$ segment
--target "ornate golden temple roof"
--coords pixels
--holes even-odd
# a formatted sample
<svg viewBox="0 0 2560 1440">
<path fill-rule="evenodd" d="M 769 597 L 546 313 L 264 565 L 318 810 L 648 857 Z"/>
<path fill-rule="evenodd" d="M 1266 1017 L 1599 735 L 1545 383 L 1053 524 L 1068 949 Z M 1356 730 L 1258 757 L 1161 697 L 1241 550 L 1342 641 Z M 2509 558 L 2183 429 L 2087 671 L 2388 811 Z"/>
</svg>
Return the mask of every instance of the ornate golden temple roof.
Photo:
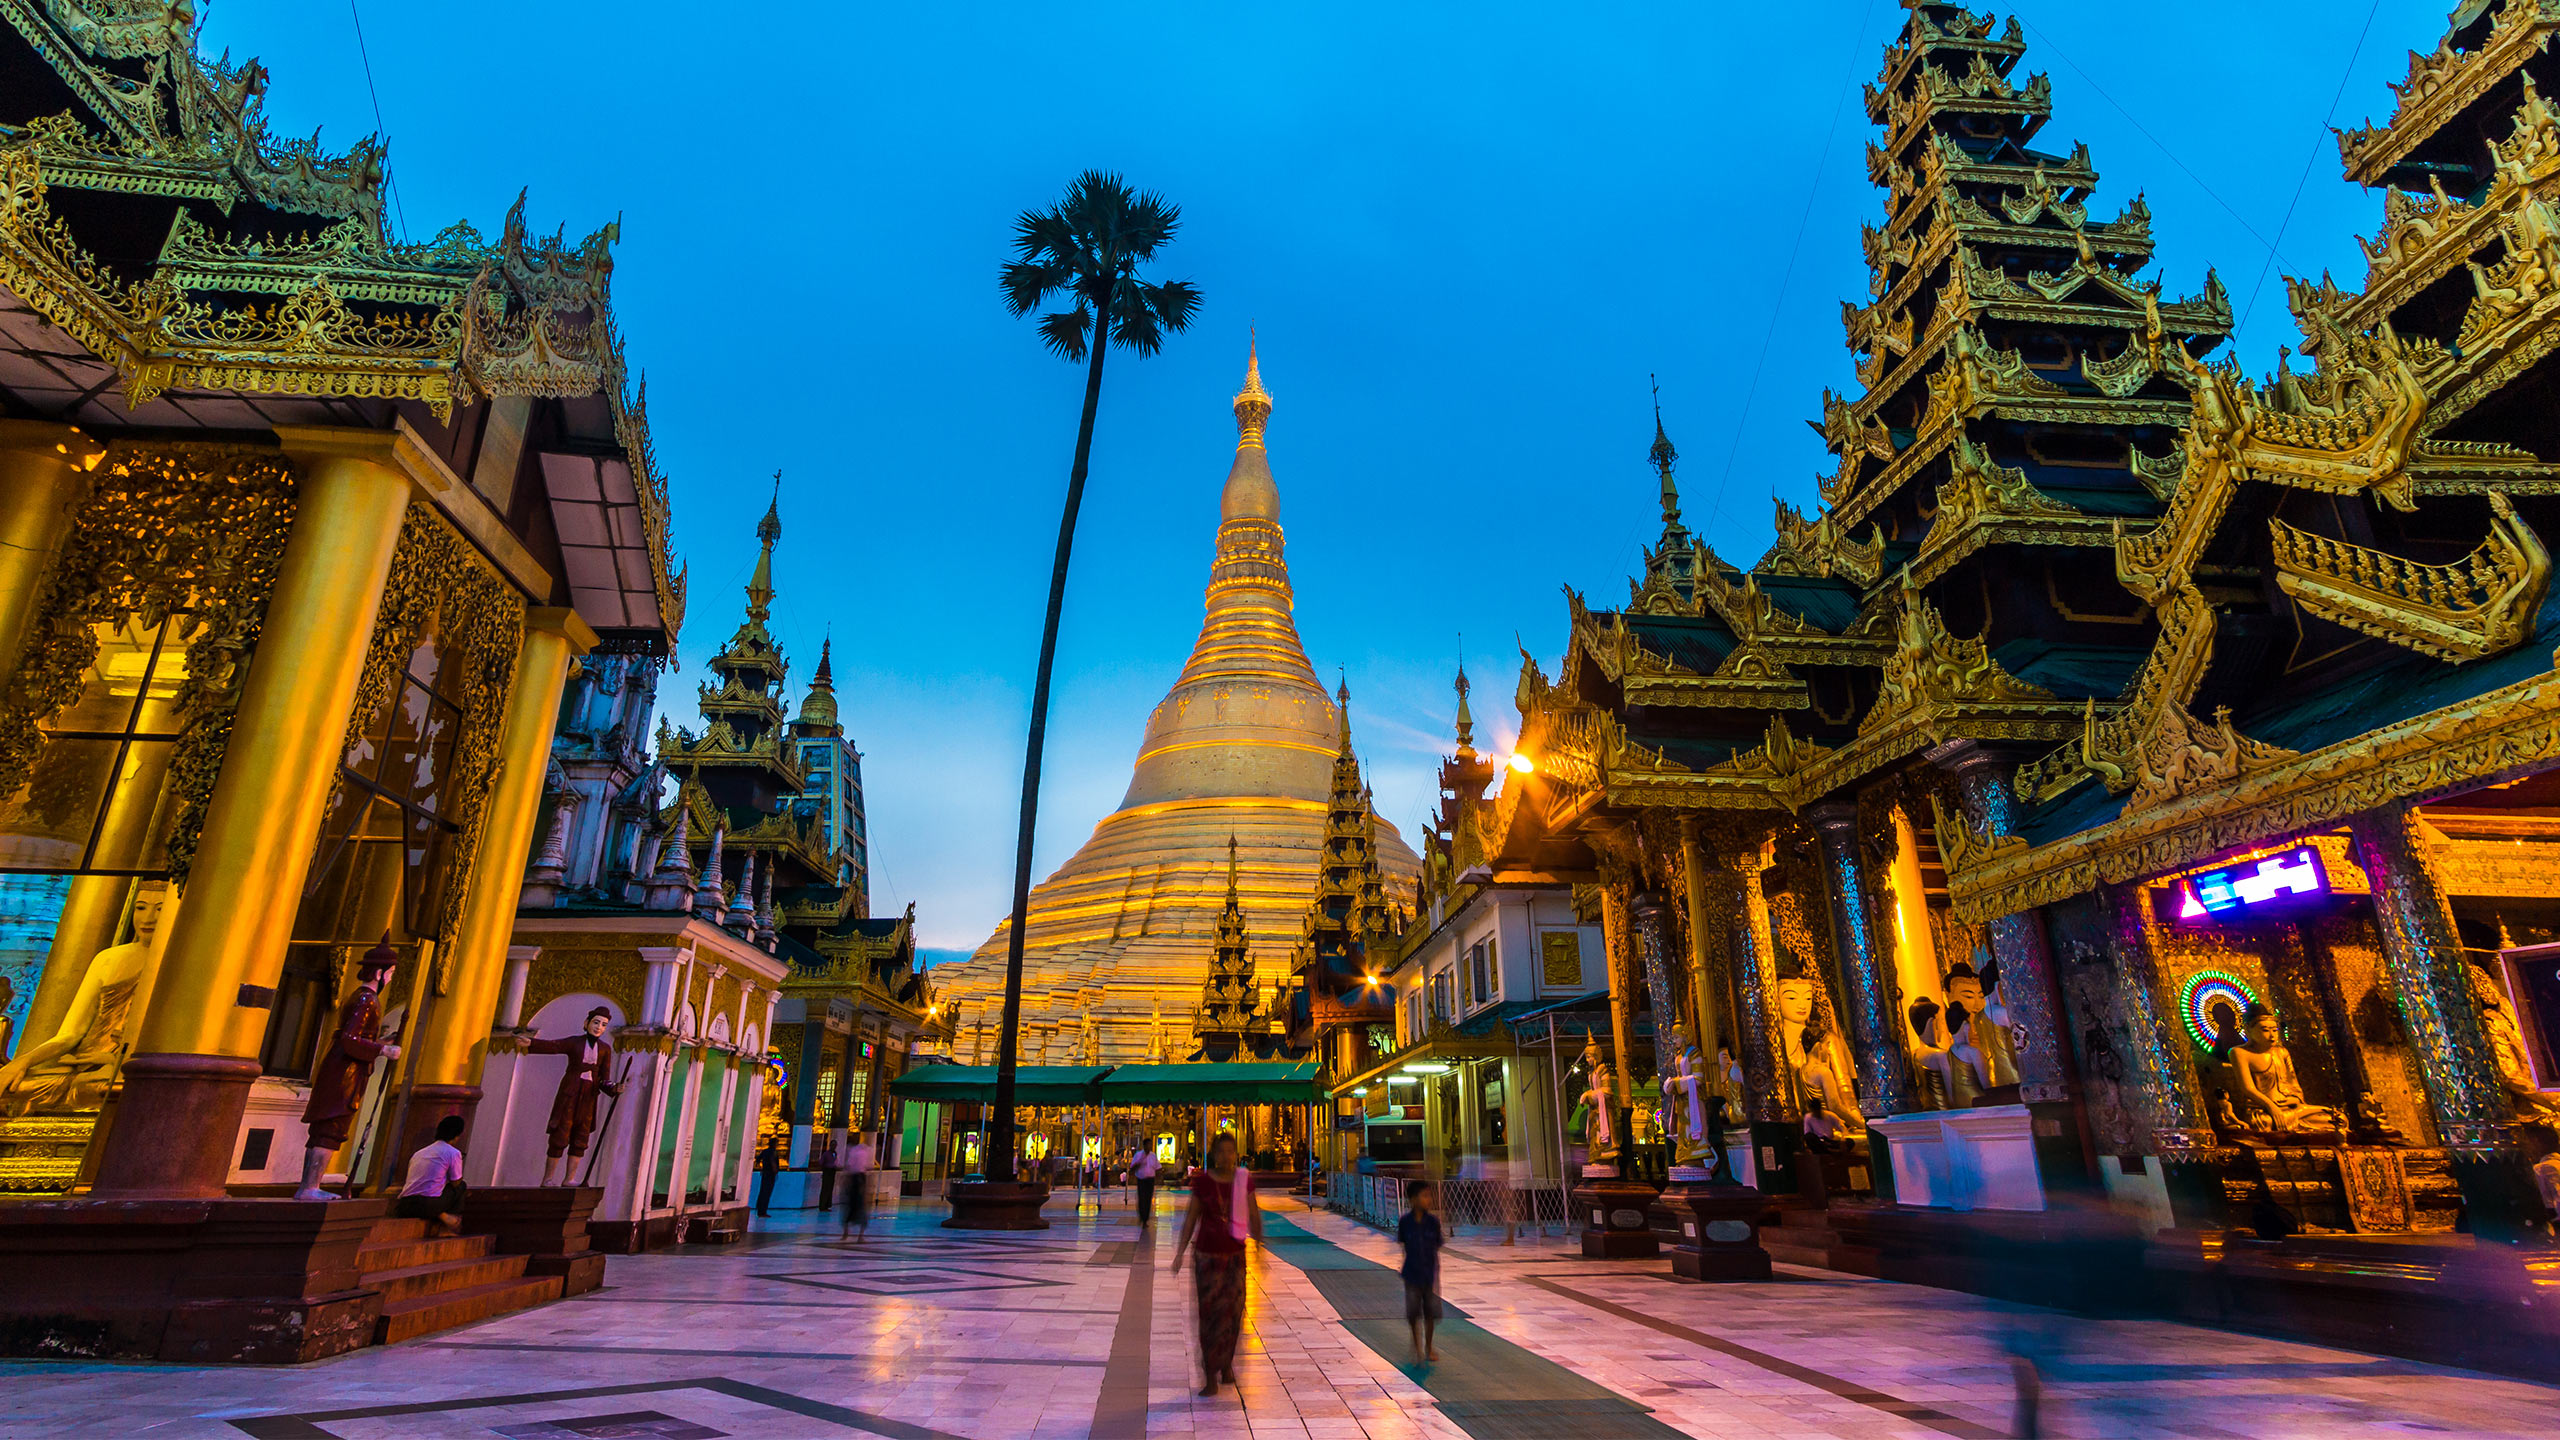
<svg viewBox="0 0 2560 1440">
<path fill-rule="evenodd" d="M 1236 888 L 1255 953 L 1279 979 L 1314 889 L 1340 735 L 1340 714 L 1314 674 L 1294 625 L 1279 502 L 1263 439 L 1272 399 L 1261 385 L 1256 354 L 1234 403 L 1239 442 L 1224 487 L 1203 625 L 1187 663 L 1149 719 L 1125 797 L 1080 850 L 1032 892 L 1025 960 L 1025 1053 L 1037 1053 L 1034 1030 L 1099 1021 L 1104 1063 L 1145 1058 L 1155 1006 L 1180 1014 L 1193 1008 L 1208 970 L 1226 890 L 1228 839 L 1237 842 Z M 1002 927 L 970 960 L 935 972 L 947 997 L 968 999 L 970 1014 L 992 1017 L 1000 1000 L 1007 933 Z M 1379 822 L 1376 853 L 1389 884 L 1408 895 L 1421 863 L 1391 825 Z"/>
</svg>

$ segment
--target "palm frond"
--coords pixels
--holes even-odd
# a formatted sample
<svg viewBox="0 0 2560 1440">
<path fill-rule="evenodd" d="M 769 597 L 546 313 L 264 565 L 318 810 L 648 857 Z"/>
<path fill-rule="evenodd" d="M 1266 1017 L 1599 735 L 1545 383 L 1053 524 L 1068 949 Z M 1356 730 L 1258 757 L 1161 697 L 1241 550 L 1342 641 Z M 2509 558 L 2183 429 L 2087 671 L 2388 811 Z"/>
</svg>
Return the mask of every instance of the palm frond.
<svg viewBox="0 0 2560 1440">
<path fill-rule="evenodd" d="M 1000 285 L 1008 311 L 1018 319 L 1037 309 L 1053 294 L 1069 286 L 1075 277 L 1065 267 L 1052 262 L 1018 260 L 1004 264 L 1000 273 Z"/>
<path fill-rule="evenodd" d="M 1038 327 L 1046 346 L 1068 362 L 1081 362 L 1086 356 L 1087 333 L 1091 326 L 1092 314 L 1081 302 L 1074 310 L 1051 313 L 1042 317 Z"/>
<path fill-rule="evenodd" d="M 1134 273 L 1180 230 L 1180 208 L 1156 192 L 1135 192 L 1117 173 L 1096 169 L 1079 174 L 1049 210 L 1023 212 L 1015 221 L 1013 243 L 1017 258 L 1003 265 L 999 283 L 1009 311 L 1020 318 L 1058 299 L 1073 298 L 1075 308 L 1044 315 L 1038 324 L 1046 347 L 1071 362 L 1086 359 L 1097 315 L 1108 315 L 1109 340 L 1145 356 L 1159 351 L 1166 333 L 1184 330 L 1200 302 L 1199 292 L 1187 282 L 1146 283 Z"/>
</svg>

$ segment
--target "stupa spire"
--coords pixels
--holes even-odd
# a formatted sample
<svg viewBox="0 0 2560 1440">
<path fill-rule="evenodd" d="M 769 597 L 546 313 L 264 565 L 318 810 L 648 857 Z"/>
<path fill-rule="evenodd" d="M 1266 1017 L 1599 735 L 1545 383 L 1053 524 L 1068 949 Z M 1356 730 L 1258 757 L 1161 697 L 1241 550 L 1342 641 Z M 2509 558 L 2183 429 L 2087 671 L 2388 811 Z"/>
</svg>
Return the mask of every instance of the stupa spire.
<svg viewBox="0 0 2560 1440">
<path fill-rule="evenodd" d="M 1267 462 L 1265 426 L 1272 409 L 1272 399 L 1263 388 L 1258 372 L 1258 345 L 1250 348 L 1244 383 L 1232 402 L 1238 433 L 1237 451 L 1222 495 L 1221 520 L 1252 519 L 1277 522 L 1280 515 L 1278 493 Z"/>
<path fill-rule="evenodd" d="M 1235 403 L 1240 439 L 1222 494 L 1215 555 L 1204 595 L 1205 620 L 1187 664 L 1154 714 L 1123 806 L 1133 806 L 1207 793 L 1287 794 L 1320 778 L 1333 718 L 1295 628 L 1278 499 L 1268 466 L 1260 426 L 1269 409 L 1254 355 Z"/>
</svg>

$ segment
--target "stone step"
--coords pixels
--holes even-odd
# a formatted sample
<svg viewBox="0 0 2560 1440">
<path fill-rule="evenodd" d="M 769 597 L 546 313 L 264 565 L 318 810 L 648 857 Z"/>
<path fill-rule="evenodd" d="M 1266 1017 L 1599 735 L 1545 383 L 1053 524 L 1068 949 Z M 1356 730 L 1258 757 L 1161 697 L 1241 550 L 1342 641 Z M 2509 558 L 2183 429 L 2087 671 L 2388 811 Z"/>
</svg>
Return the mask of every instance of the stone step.
<svg viewBox="0 0 2560 1440">
<path fill-rule="evenodd" d="M 1877 1253 L 1873 1248 L 1845 1242 L 1837 1231 L 1827 1225 L 1814 1224 L 1764 1225 L 1758 1233 L 1761 1244 L 1774 1261 L 1867 1276 L 1877 1275 Z"/>
<path fill-rule="evenodd" d="M 361 1284 L 381 1292 L 386 1304 L 424 1295 L 450 1293 L 524 1276 L 530 1258 L 522 1255 L 491 1255 L 444 1261 L 363 1273 Z"/>
<path fill-rule="evenodd" d="M 503 1280 L 446 1292 L 416 1296 L 386 1303 L 376 1324 L 374 1344 L 389 1344 L 476 1322 L 560 1298 L 563 1286 L 562 1276 L 548 1276 Z"/>
<path fill-rule="evenodd" d="M 428 1222 L 421 1219 L 386 1215 L 373 1221 L 366 1242 L 368 1246 L 390 1245 L 425 1238 L 428 1232 Z"/>
<path fill-rule="evenodd" d="M 416 1238 L 388 1243 L 369 1243 L 358 1252 L 358 1269 L 368 1274 L 444 1262 L 476 1259 L 494 1253 L 495 1237 L 490 1235 L 466 1235 L 456 1237 Z"/>
</svg>

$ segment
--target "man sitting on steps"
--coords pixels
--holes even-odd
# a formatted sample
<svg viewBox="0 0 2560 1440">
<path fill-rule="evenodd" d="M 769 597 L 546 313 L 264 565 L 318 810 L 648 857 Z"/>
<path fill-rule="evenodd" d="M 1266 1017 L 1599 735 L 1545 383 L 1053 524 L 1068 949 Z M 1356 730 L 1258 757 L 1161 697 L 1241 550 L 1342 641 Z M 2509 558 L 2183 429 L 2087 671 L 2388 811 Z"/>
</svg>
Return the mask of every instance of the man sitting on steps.
<svg viewBox="0 0 2560 1440">
<path fill-rule="evenodd" d="M 463 1116 L 451 1114 L 438 1123 L 434 1141 L 415 1152 L 410 1159 L 405 1186 L 394 1207 L 395 1216 L 425 1220 L 448 1236 L 461 1234 L 460 1215 L 468 1188 L 461 1178 L 462 1154 L 454 1143 L 466 1129 Z"/>
</svg>

